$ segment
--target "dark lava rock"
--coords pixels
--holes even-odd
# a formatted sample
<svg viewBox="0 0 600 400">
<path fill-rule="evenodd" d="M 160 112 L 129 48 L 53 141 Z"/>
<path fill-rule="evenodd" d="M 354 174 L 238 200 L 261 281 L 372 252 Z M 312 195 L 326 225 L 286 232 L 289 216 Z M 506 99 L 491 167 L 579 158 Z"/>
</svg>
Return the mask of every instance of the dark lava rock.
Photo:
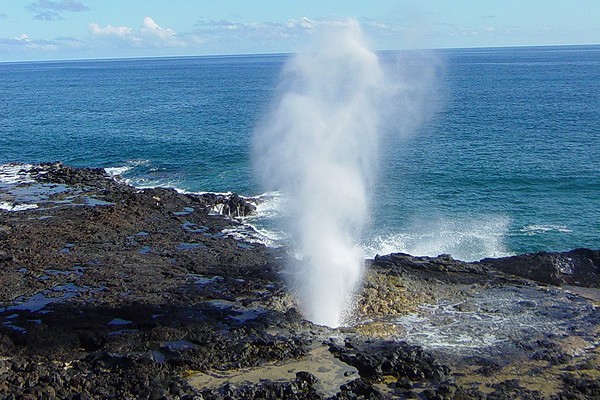
<svg viewBox="0 0 600 400">
<path fill-rule="evenodd" d="M 415 256 L 403 253 L 393 253 L 385 256 L 376 255 L 372 264 L 382 268 L 396 270 L 403 272 L 410 271 L 426 271 L 430 273 L 440 273 L 447 274 L 448 272 L 467 273 L 482 274 L 486 271 L 476 265 L 453 259 L 450 255 L 443 254 L 437 257 Z"/>
<path fill-rule="evenodd" d="M 95 398 L 192 398 L 200 395 L 199 389 L 191 387 L 182 377 L 185 371 L 215 368 L 238 368 L 303 356 L 305 342 L 285 328 L 290 324 L 302 324 L 298 314 L 269 308 L 274 296 L 282 296 L 283 286 L 270 250 L 260 244 L 242 242 L 226 235 L 223 230 L 242 227 L 235 219 L 209 214 L 209 202 L 198 196 L 181 194 L 171 189 L 160 188 L 140 190 L 115 181 L 101 169 L 73 168 L 56 162 L 33 167 L 28 172 L 34 181 L 20 185 L 19 190 L 35 194 L 38 208 L 21 212 L 0 212 L 0 360 L 0 398 Z M 227 205 L 239 215 L 250 212 L 239 196 L 231 196 Z M 311 382 L 308 376 L 282 391 L 310 392 Z M 278 328 L 279 335 L 267 335 L 266 328 Z"/>
<path fill-rule="evenodd" d="M 300 371 L 296 373 L 296 381 L 304 386 L 311 386 L 315 384 L 318 380 L 312 373 L 305 371 Z"/>
<path fill-rule="evenodd" d="M 394 253 L 382 256 L 376 255 L 372 263 L 373 266 L 398 275 L 409 275 L 425 281 L 438 281 L 450 283 L 461 283 L 466 284 L 475 283 L 479 283 L 492 280 L 499 282 L 505 282 L 510 280 L 510 277 L 502 273 L 475 263 L 470 263 L 454 259 L 449 255 L 442 255 L 435 257 L 417 256 L 401 253 Z"/>
<path fill-rule="evenodd" d="M 53 162 L 51 163 L 43 163 L 32 168 L 29 172 L 34 179 L 39 182 L 71 185 L 75 186 L 82 185 L 94 185 L 103 184 L 108 182 L 112 183 L 114 182 L 109 176 L 103 168 L 76 168 L 64 165 L 60 162 Z"/>
<path fill-rule="evenodd" d="M 340 400 L 352 400 L 356 399 L 373 400 L 383 400 L 385 397 L 380 391 L 373 387 L 371 383 L 361 378 L 358 378 L 346 384 L 345 384 L 340 387 L 340 392 L 333 399 Z"/>
<path fill-rule="evenodd" d="M 486 397 L 481 393 L 474 389 L 465 389 L 450 381 L 442 381 L 437 387 L 426 389 L 421 396 L 429 400 L 482 400 Z"/>
<path fill-rule="evenodd" d="M 410 345 L 404 342 L 388 341 L 365 341 L 357 339 L 346 341 L 344 346 L 333 343 L 329 343 L 331 353 L 342 361 L 357 368 L 361 377 L 367 380 L 377 382 L 383 380 L 384 376 L 392 376 L 397 378 L 406 377 L 413 381 L 418 381 L 426 379 L 435 380 L 445 380 L 450 372 L 448 367 L 437 363 L 433 356 L 418 346 Z"/>
<path fill-rule="evenodd" d="M 224 194 L 206 193 L 199 196 L 206 204 L 209 208 L 215 209 L 215 208 L 219 209 L 220 214 L 230 217 L 243 217 L 253 215 L 256 211 L 256 205 L 240 196 L 234 193 L 232 194 Z"/>
<path fill-rule="evenodd" d="M 546 284 L 559 285 L 566 284 L 589 287 L 600 287 L 600 250 L 576 249 L 571 251 L 560 253 L 551 253 L 543 252 L 493 259 L 487 258 L 480 261 L 482 266 Z"/>
<path fill-rule="evenodd" d="M 540 400 L 544 398 L 540 392 L 533 390 L 529 390 L 524 388 L 519 384 L 518 380 L 508 380 L 491 386 L 496 390 L 487 396 L 487 399 L 492 400 L 516 399 L 531 400 Z"/>
<path fill-rule="evenodd" d="M 0 262 L 8 262 L 12 260 L 14 258 L 10 255 L 0 251 Z"/>
<path fill-rule="evenodd" d="M 206 400 L 275 400 L 283 399 L 296 400 L 321 400 L 324 398 L 316 392 L 311 386 L 302 386 L 299 381 L 293 382 L 272 382 L 264 380 L 256 384 L 247 384 L 239 386 L 228 384 L 219 389 L 208 389 L 201 391 L 202 398 Z"/>
<path fill-rule="evenodd" d="M 398 253 L 382 256 L 377 255 L 372 262 L 374 266 L 400 273 L 409 273 L 427 279 L 437 279 L 442 281 L 467 283 L 472 282 L 480 282 L 486 279 L 493 280 L 497 282 L 509 281 L 511 276 L 523 278 L 544 284 L 559 285 L 568 284 L 576 286 L 593 287 L 600 288 L 600 250 L 581 249 L 558 253 L 541 252 L 498 258 L 486 258 L 476 262 L 465 262 L 453 259 L 450 255 L 441 255 L 437 257 L 417 257 L 402 253 Z"/>
<path fill-rule="evenodd" d="M 560 398 L 566 400 L 600 399 L 600 381 L 596 379 L 597 380 L 586 378 L 577 378 L 571 375 L 566 375 L 563 381 L 563 390 Z"/>
</svg>

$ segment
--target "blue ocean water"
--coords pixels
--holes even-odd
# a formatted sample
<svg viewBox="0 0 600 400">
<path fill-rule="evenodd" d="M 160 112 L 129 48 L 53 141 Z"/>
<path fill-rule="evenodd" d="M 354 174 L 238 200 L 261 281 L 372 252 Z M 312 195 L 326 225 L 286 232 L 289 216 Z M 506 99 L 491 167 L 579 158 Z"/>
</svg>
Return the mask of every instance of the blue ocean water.
<svg viewBox="0 0 600 400">
<path fill-rule="evenodd" d="M 600 247 L 600 46 L 546 47 L 436 50 L 431 52 L 442 66 L 438 82 L 437 111 L 412 135 L 381 146 L 379 180 L 372 197 L 372 221 L 363 239 L 367 255 L 397 251 L 423 255 L 451 254 L 457 258 L 470 259 L 535 251 L 560 251 L 580 247 Z M 59 161 L 72 165 L 110 168 L 138 186 L 168 186 L 190 191 L 232 191 L 251 196 L 260 192 L 253 178 L 250 157 L 251 134 L 275 94 L 279 74 L 287 55 L 239 56 L 20 63 L 0 63 L 0 163 Z M 393 59 L 389 52 L 381 59 Z"/>
</svg>

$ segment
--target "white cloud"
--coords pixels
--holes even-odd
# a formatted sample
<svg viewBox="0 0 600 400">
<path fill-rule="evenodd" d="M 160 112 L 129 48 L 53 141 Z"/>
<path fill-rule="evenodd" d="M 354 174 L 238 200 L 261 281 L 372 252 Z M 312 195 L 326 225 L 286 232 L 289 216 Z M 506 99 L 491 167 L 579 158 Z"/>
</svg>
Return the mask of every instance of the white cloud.
<svg viewBox="0 0 600 400">
<path fill-rule="evenodd" d="M 203 50 L 210 53 L 224 53 L 223 49 L 227 49 L 231 53 L 292 52 L 302 50 L 308 38 L 312 36 L 315 31 L 322 29 L 345 27 L 351 22 L 348 18 L 311 18 L 304 16 L 280 22 L 248 22 L 221 20 L 208 20 L 202 19 L 196 22 L 196 29 L 194 33 L 203 39 Z M 394 38 L 403 34 L 406 29 L 397 23 L 385 23 L 373 20 L 360 21 L 367 34 L 380 38 Z"/>
<path fill-rule="evenodd" d="M 188 45 L 185 40 L 180 39 L 175 31 L 170 28 L 164 28 L 158 25 L 151 17 L 148 16 L 144 18 L 140 32 L 144 36 L 149 44 L 160 47 L 184 47 Z"/>
<path fill-rule="evenodd" d="M 14 38 L 14 43 L 21 46 L 24 46 L 29 49 L 45 51 L 52 51 L 57 50 L 58 46 L 54 42 L 50 41 L 42 40 L 34 40 L 30 38 L 27 34 L 24 33 Z"/>
<path fill-rule="evenodd" d="M 315 26 L 315 22 L 306 17 L 303 17 L 299 19 L 290 19 L 285 23 L 285 27 L 289 29 L 292 29 L 300 27 L 300 28 L 311 29 Z"/>
<path fill-rule="evenodd" d="M 105 27 L 101 27 L 96 23 L 90 23 L 88 26 L 89 30 L 92 35 L 103 36 L 112 36 L 121 38 L 125 38 L 129 36 L 133 35 L 133 29 L 125 26 L 116 26 L 108 25 Z"/>
<path fill-rule="evenodd" d="M 170 28 L 163 28 L 158 25 L 152 18 L 148 16 L 144 18 L 141 31 L 142 33 L 154 35 L 161 39 L 165 40 L 176 36 L 176 32 Z"/>
<path fill-rule="evenodd" d="M 62 58 L 126 56 L 220 54 L 279 52 L 292 52 L 302 50 L 308 38 L 313 35 L 314 31 L 323 28 L 345 26 L 349 20 L 341 18 L 310 18 L 305 16 L 282 21 L 199 20 L 193 30 L 185 32 L 178 32 L 170 26 L 161 26 L 159 20 L 147 16 L 140 21 L 139 27 L 114 24 L 104 25 L 96 21 L 88 24 L 88 35 L 82 37 L 58 38 L 46 40 L 33 39 L 26 35 L 15 38 L 0 38 L 0 57 L 17 59 L 25 57 L 40 58 L 47 58 L 51 55 L 37 57 L 33 50 L 27 54 L 23 49 L 56 49 L 55 55 Z M 374 38 L 395 39 L 405 28 L 397 21 L 384 22 L 366 19 L 361 21 L 366 33 Z M 86 6 L 82 6 L 81 0 L 31 0 L 37 11 L 65 12 L 85 11 Z M 394 44 L 386 47 L 393 48 Z"/>
<path fill-rule="evenodd" d="M 109 25 L 102 27 L 97 23 L 89 23 L 88 28 L 93 37 L 109 39 L 120 41 L 139 48 L 168 47 L 185 47 L 188 43 L 179 37 L 173 29 L 160 27 L 152 18 L 147 16 L 143 19 L 141 28 L 138 30 L 125 26 L 115 26 Z"/>
<path fill-rule="evenodd" d="M 26 34 L 24 33 L 15 38 L 15 40 L 20 41 L 18 42 L 23 42 L 28 43 L 26 42 L 31 42 L 31 40 L 29 36 Z"/>
<path fill-rule="evenodd" d="M 229 34 L 233 34 L 237 37 L 244 37 L 244 35 L 251 35 L 262 38 L 273 38 L 278 39 L 282 37 L 302 37 L 313 32 L 316 28 L 343 27 L 347 26 L 351 21 L 346 18 L 321 18 L 313 19 L 306 17 L 301 17 L 294 19 L 289 19 L 284 22 L 233 22 L 225 20 L 201 20 L 196 23 L 197 28 L 196 32 L 206 36 L 225 37 Z M 382 31 L 397 32 L 402 30 L 401 28 L 381 22 L 372 20 L 367 20 L 363 25 L 367 31 Z"/>
</svg>

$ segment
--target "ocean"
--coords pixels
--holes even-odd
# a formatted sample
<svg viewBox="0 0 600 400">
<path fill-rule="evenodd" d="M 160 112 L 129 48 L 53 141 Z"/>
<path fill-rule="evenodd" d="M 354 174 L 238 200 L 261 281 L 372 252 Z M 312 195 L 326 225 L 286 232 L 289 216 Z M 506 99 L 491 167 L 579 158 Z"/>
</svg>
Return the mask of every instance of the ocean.
<svg viewBox="0 0 600 400">
<path fill-rule="evenodd" d="M 600 249 L 600 46 L 539 47 L 430 50 L 438 66 L 434 111 L 414 133 L 380 145 L 378 176 L 370 198 L 371 219 L 360 243 L 368 256 L 400 251 L 416 255 L 450 254 L 456 258 L 469 260 L 539 251 L 564 251 L 579 247 Z M 73 166 L 100 167 L 138 187 L 168 186 L 187 192 L 234 192 L 251 197 L 262 193 L 253 175 L 250 151 L 253 133 L 276 95 L 279 76 L 288 55 L 245 55 L 230 56 L 8 63 L 0 63 L 0 164 L 60 161 Z M 247 221 L 276 242 L 284 239 L 274 222 L 286 212 L 276 192 L 259 208 L 260 215 Z M 396 59 L 393 51 L 380 54 L 384 63 Z"/>
</svg>

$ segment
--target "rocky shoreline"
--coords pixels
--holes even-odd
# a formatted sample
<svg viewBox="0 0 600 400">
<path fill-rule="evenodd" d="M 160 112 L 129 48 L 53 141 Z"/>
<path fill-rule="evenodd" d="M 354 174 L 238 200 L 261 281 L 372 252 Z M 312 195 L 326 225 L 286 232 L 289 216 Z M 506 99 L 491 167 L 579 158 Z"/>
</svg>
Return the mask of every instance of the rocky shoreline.
<svg viewBox="0 0 600 400">
<path fill-rule="evenodd" d="M 54 163 L 35 166 L 11 165 L 14 180 L 0 178 L 0 352 L 0 399 L 93 399 L 116 398 L 185 399 L 369 399 L 400 398 L 441 399 L 600 399 L 600 252 L 583 248 L 564 253 L 541 253 L 466 263 L 444 255 L 434 258 L 394 254 L 369 260 L 364 286 L 357 292 L 354 318 L 345 328 L 331 329 L 304 321 L 287 291 L 280 273 L 286 250 L 267 247 L 238 232 L 248 229 L 234 218 L 252 213 L 253 206 L 237 196 L 181 194 L 169 189 L 137 189 L 112 179 L 101 169 L 77 169 Z M 214 215 L 215 208 L 229 216 Z"/>
</svg>

